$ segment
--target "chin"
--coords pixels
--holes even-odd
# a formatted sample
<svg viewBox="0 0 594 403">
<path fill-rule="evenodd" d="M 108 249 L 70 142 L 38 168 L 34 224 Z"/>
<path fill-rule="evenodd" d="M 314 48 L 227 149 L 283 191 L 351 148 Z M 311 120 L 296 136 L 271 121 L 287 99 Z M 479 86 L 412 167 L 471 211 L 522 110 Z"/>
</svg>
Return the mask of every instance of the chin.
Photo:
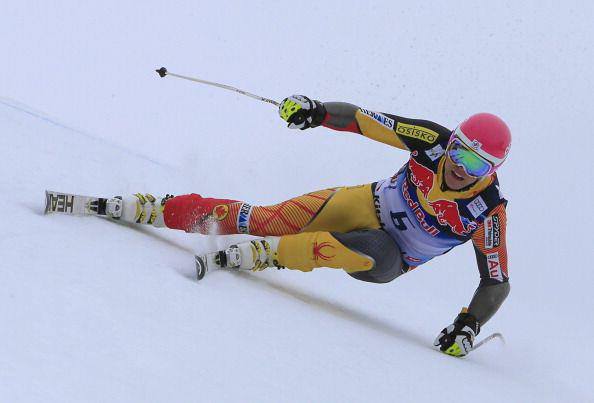
<svg viewBox="0 0 594 403">
<path fill-rule="evenodd" d="M 453 173 L 449 171 L 446 175 L 446 184 L 450 189 L 454 190 L 458 190 L 463 188 L 468 185 L 466 185 L 465 181 L 461 181 L 455 177 Z"/>
</svg>

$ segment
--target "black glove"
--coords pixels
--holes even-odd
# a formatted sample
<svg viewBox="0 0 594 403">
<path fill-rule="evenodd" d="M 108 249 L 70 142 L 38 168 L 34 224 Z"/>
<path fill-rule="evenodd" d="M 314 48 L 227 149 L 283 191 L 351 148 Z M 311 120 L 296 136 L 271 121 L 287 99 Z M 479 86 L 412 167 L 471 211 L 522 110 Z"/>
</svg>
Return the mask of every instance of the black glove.
<svg viewBox="0 0 594 403">
<path fill-rule="evenodd" d="M 467 355 L 472 349 L 475 336 L 480 332 L 480 325 L 474 316 L 464 311 L 458 315 L 453 324 L 442 330 L 441 332 L 434 341 L 434 346 L 439 348 L 443 352 L 449 355 L 460 357 Z"/>
<path fill-rule="evenodd" d="M 279 106 L 279 116 L 288 123 L 288 127 L 292 129 L 300 129 L 302 130 L 319 126 L 325 117 L 326 113 L 325 107 L 323 105 L 320 101 L 312 100 L 304 95 L 293 95 L 284 99 Z"/>
</svg>

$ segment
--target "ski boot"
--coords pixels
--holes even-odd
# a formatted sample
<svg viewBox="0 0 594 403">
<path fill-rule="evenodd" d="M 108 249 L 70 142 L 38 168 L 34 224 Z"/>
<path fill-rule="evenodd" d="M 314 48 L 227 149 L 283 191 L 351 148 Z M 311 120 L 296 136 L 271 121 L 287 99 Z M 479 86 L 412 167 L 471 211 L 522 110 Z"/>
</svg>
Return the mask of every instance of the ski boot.
<svg viewBox="0 0 594 403">
<path fill-rule="evenodd" d="M 156 227 L 164 227 L 163 211 L 166 201 L 172 198 L 172 195 L 167 195 L 163 198 L 156 198 L 152 195 L 148 193 L 145 194 L 137 193 L 132 196 L 124 198 L 120 196 L 116 196 L 105 201 L 105 215 L 115 220 L 120 220 L 131 223 L 146 224 L 152 225 Z"/>
<path fill-rule="evenodd" d="M 270 267 L 274 267 L 281 268 L 278 263 L 278 246 L 280 237 L 265 237 L 229 246 L 227 249 L 216 252 L 195 256 L 197 279 L 201 280 L 208 271 L 219 269 L 245 270 L 248 271 L 260 271 Z"/>
</svg>

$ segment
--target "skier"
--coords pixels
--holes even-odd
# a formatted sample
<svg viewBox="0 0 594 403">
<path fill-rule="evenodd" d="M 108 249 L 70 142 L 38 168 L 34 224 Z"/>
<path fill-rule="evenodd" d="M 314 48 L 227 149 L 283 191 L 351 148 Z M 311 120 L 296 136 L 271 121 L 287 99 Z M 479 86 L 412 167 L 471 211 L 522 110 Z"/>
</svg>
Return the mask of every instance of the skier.
<svg viewBox="0 0 594 403">
<path fill-rule="evenodd" d="M 287 268 L 307 272 L 319 267 L 342 269 L 355 279 L 376 283 L 386 283 L 439 255 L 472 239 L 481 280 L 468 308 L 463 308 L 452 323 L 441 331 L 433 345 L 452 356 L 464 356 L 472 350 L 475 336 L 498 309 L 509 293 L 506 244 L 506 201 L 501 194 L 495 171 L 507 157 L 511 142 L 511 134 L 505 123 L 495 115 L 482 113 L 471 116 L 452 131 L 431 121 L 412 119 L 368 110 L 343 102 L 320 102 L 299 94 L 283 99 L 278 112 L 289 128 L 302 130 L 323 126 L 336 130 L 353 132 L 410 152 L 409 161 L 392 177 L 369 184 L 320 190 L 270 206 L 257 206 L 241 201 L 203 197 L 195 194 L 157 198 L 149 194 L 110 199 L 107 203 L 107 215 L 120 220 L 207 234 L 250 234 L 260 237 L 196 259 L 202 275 L 209 268 L 230 268 L 255 271 L 271 267 Z"/>
</svg>

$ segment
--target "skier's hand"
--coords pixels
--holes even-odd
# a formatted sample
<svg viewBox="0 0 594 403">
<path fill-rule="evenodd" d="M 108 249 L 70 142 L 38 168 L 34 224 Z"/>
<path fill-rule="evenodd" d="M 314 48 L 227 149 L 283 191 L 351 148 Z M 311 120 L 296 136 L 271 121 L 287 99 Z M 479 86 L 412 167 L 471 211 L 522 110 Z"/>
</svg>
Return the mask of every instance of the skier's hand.
<svg viewBox="0 0 594 403">
<path fill-rule="evenodd" d="M 284 99 L 279 106 L 279 116 L 288 123 L 288 127 L 292 129 L 299 129 L 303 130 L 308 128 L 312 128 L 320 125 L 324 118 L 326 113 L 325 109 L 322 103 L 311 99 L 302 95 L 293 95 Z"/>
<path fill-rule="evenodd" d="M 449 355 L 460 357 L 467 355 L 472 349 L 475 336 L 480 332 L 480 326 L 474 316 L 468 313 L 463 310 L 463 312 L 459 314 L 453 324 L 442 330 L 435 340 L 433 345 L 438 348 L 443 352 Z"/>
</svg>

